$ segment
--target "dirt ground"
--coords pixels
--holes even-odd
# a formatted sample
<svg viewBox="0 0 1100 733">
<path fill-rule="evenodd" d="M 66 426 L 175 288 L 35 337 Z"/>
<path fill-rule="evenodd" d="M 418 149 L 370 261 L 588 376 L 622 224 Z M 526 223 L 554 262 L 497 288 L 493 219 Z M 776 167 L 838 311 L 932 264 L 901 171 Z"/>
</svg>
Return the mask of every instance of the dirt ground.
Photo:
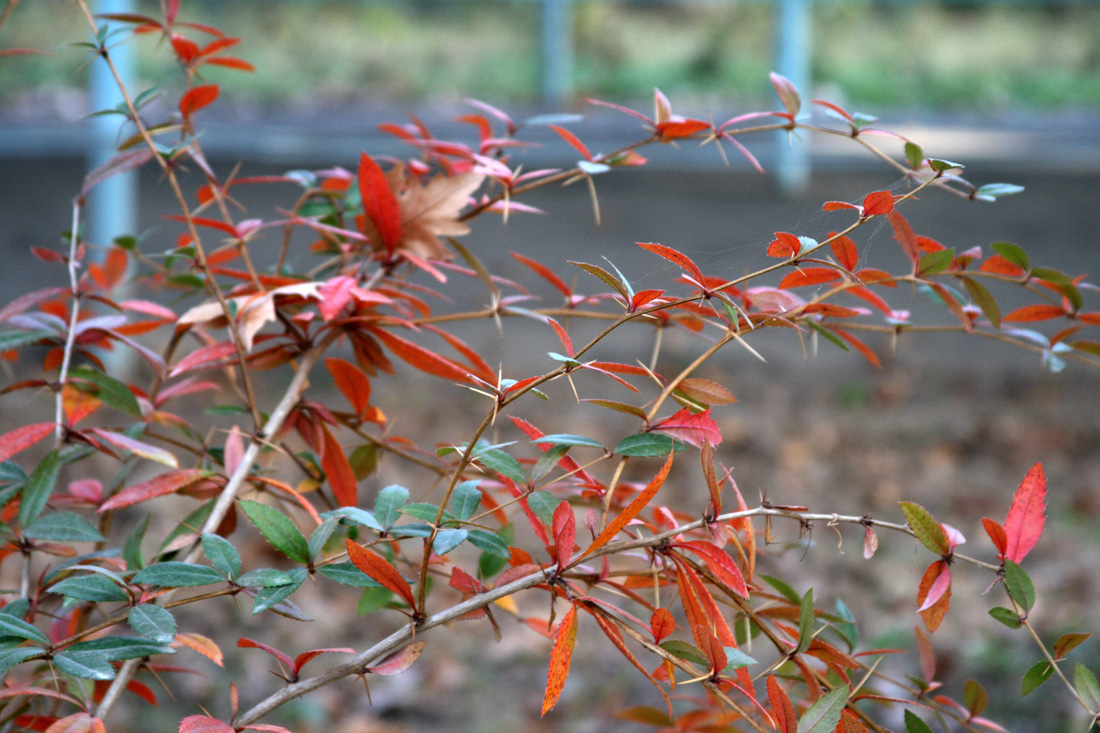
<svg viewBox="0 0 1100 733">
<path fill-rule="evenodd" d="M 1042 460 L 1049 485 L 1047 532 L 1026 563 L 1041 596 L 1032 618 L 1048 644 L 1062 632 L 1097 629 L 1100 497 L 1100 374 L 1074 363 L 1057 375 L 1044 370 L 1037 356 L 973 338 L 923 336 L 904 338 L 880 370 L 827 344 L 808 362 L 795 342 L 765 339 L 758 345 L 767 365 L 736 349 L 713 361 L 702 375 L 725 384 L 740 401 L 716 414 L 726 438 L 718 454 L 750 501 L 764 491 L 772 501 L 807 505 L 816 510 L 901 520 L 897 500 L 916 500 L 968 536 L 963 551 L 987 560 L 994 554 L 980 527 L 981 516 L 1003 519 L 1013 492 L 1028 468 Z M 784 202 L 763 178 L 744 172 L 626 171 L 599 181 L 603 226 L 595 226 L 584 187 L 542 192 L 528 200 L 550 214 L 481 223 L 466 241 L 491 271 L 532 282 L 506 251 L 532 255 L 562 272 L 568 258 L 596 262 L 605 254 L 641 287 L 655 287 L 677 274 L 633 244 L 650 240 L 681 248 L 709 271 L 737 273 L 759 262 L 774 230 L 820 237 L 837 222 L 819 213 L 825 199 L 853 200 L 896 183 L 888 172 L 816 177 L 809 193 Z M 608 718 L 615 710 L 637 704 L 660 704 L 655 692 L 582 622 L 583 650 L 555 713 L 538 722 L 550 642 L 506 623 L 503 643 L 494 643 L 487 627 L 470 623 L 432 632 L 425 657 L 403 676 L 372 681 L 373 708 L 356 682 L 342 682 L 288 707 L 281 720 L 298 731 L 377 731 L 633 730 Z M 1029 249 L 1033 260 L 1075 274 L 1100 272 L 1099 174 L 1027 175 L 985 169 L 972 174 L 978 181 L 1008 180 L 1028 186 L 1027 194 L 993 205 L 968 203 L 934 193 L 906 211 L 916 230 L 959 250 L 1009 239 Z M 916 584 L 931 556 L 911 540 L 883 535 L 878 556 L 864 561 L 857 531 L 844 529 L 842 546 L 831 529 L 819 525 L 808 548 L 793 526 L 776 525 L 780 546 L 762 569 L 787 578 L 800 592 L 812 587 L 822 607 L 841 597 L 858 617 L 865 646 L 913 648 Z M 997 602 L 980 596 L 990 578 L 963 567 L 956 572 L 953 610 L 935 638 L 947 691 L 960 699 L 965 679 L 976 676 L 991 693 L 991 717 L 1012 730 L 1050 732 L 1081 728 L 1079 712 L 1053 682 L 1021 701 L 1018 690 L 1024 671 L 1041 657 L 1022 632 L 1010 633 L 985 614 Z M 41 264 L 23 256 L 29 245 L 49 245 L 68 224 L 68 197 L 79 187 L 80 167 L 72 161 L 3 161 L 0 290 L 6 302 L 42 280 Z M 313 609 L 304 597 L 302 605 L 317 618 L 308 631 L 252 616 L 224 600 L 193 621 L 199 628 L 239 624 L 241 635 L 259 637 L 295 652 L 315 646 L 365 646 L 388 630 L 360 628 L 346 597 Z M 409 414 L 395 429 L 412 435 L 423 429 L 441 441 L 461 440 L 460 422 L 476 405 L 454 388 L 409 378 L 378 398 L 384 410 Z M 507 353 L 517 372 L 543 367 L 553 343 L 506 323 L 503 340 L 488 321 L 461 332 L 483 347 L 490 363 Z M 241 685 L 245 708 L 273 688 L 265 654 L 238 654 L 226 644 L 229 671 Z M 173 229 L 158 217 L 171 208 L 151 177 L 142 181 L 144 221 L 154 241 L 170 242 Z M 130 730 L 169 730 L 180 715 L 199 711 L 164 700 L 156 710 L 131 707 Z M 202 700 L 214 714 L 225 711 L 224 684 L 216 676 L 184 679 L 181 700 Z M 562 412 L 546 412 L 541 403 L 518 405 L 515 414 L 535 421 L 548 432 L 565 432 L 570 423 Z M 699 504 L 693 466 L 670 482 L 669 503 Z M 649 357 L 648 335 L 615 340 L 606 355 L 623 360 Z M 882 229 L 858 240 L 876 261 L 891 262 L 897 245 Z M 621 434 L 623 423 L 590 409 L 582 417 L 595 436 Z M 391 461 L 383 466 L 376 485 L 422 480 Z M 245 195 L 241 200 L 262 217 L 287 204 Z M 699 343 L 672 335 L 666 348 L 689 359 Z M 918 674 L 915 657 L 894 662 L 893 674 Z M 1090 640 L 1073 657 L 1090 664 L 1100 649 Z M 444 398 L 470 407 L 442 414 L 436 405 Z M 596 281 L 580 275 L 580 288 L 596 291 Z M 919 315 L 936 315 L 927 305 L 913 304 Z M 476 294 L 456 307 L 484 301 Z"/>
</svg>

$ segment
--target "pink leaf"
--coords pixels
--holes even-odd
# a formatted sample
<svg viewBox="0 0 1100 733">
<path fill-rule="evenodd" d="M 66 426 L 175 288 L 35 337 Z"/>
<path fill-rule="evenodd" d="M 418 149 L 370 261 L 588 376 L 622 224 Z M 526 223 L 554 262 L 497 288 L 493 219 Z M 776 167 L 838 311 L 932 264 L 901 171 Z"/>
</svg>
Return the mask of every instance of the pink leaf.
<svg viewBox="0 0 1100 733">
<path fill-rule="evenodd" d="M 710 408 L 694 415 L 689 409 L 685 408 L 669 417 L 652 424 L 650 430 L 667 434 L 700 449 L 704 440 L 714 446 L 719 445 L 722 441 L 722 436 L 717 424 L 710 415 Z"/>
</svg>

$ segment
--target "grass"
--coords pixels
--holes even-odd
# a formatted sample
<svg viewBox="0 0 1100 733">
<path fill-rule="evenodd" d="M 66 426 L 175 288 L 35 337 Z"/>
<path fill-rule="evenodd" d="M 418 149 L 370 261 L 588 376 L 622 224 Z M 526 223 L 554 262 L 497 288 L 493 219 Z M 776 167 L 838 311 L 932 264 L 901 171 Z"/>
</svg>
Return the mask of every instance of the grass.
<svg viewBox="0 0 1100 733">
<path fill-rule="evenodd" d="M 216 69 L 211 76 L 249 104 L 300 105 L 385 99 L 402 103 L 475 97 L 505 103 L 536 101 L 539 77 L 538 4 L 513 0 L 430 1 L 381 3 L 346 0 L 213 1 L 183 3 L 185 17 L 214 25 L 243 40 L 239 52 L 262 71 L 252 76 Z M 924 2 L 885 6 L 865 0 L 820 2 L 814 10 L 813 75 L 822 93 L 860 108 L 966 108 L 986 111 L 1025 108 L 1100 108 L 1100 7 L 1039 8 L 1022 6 L 960 7 Z M 718 99 L 758 103 L 771 98 L 765 75 L 773 63 L 773 7 L 764 3 L 694 1 L 685 5 L 577 0 L 574 17 L 576 94 L 622 100 L 648 99 L 654 85 L 696 109 Z M 50 57 L 11 57 L 0 65 L 0 96 L 78 88 L 84 81 L 71 70 L 81 62 L 80 51 L 61 45 L 86 33 L 76 9 L 70 3 L 44 2 L 21 4 L 0 32 L 0 47 L 32 47 L 54 52 Z M 137 40 L 139 74 L 145 79 L 161 79 L 170 62 L 152 38 Z M 141 10 L 156 13 L 156 4 L 143 0 Z"/>
</svg>

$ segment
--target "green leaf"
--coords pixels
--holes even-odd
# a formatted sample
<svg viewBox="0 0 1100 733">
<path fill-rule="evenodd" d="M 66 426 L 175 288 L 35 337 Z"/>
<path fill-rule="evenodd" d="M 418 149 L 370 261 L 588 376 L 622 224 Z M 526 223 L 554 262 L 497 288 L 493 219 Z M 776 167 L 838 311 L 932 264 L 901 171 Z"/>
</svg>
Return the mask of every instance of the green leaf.
<svg viewBox="0 0 1100 733">
<path fill-rule="evenodd" d="M 943 159 L 933 158 L 929 158 L 928 162 L 931 168 L 938 173 L 940 173 L 954 169 L 962 169 L 966 167 L 962 164 Z"/>
<path fill-rule="evenodd" d="M 462 482 L 456 486 L 452 495 L 451 504 L 453 515 L 458 519 L 464 521 L 470 518 L 478 508 L 482 499 L 482 494 L 478 486 L 479 480 L 471 480 Z"/>
<path fill-rule="evenodd" d="M 918 276 L 928 276 L 936 274 L 945 270 L 952 264 L 955 254 L 953 249 L 942 249 L 927 254 L 922 257 L 919 264 L 917 272 Z"/>
<path fill-rule="evenodd" d="M 317 569 L 320 574 L 336 582 L 353 587 L 382 588 L 382 585 L 356 567 L 353 563 L 335 563 L 321 566 Z"/>
<path fill-rule="evenodd" d="M 241 576 L 236 580 L 237 584 L 243 587 L 275 587 L 289 584 L 294 581 L 294 577 L 287 571 L 280 570 L 269 568 L 261 568 L 249 572 Z"/>
<path fill-rule="evenodd" d="M 941 557 L 947 555 L 950 549 L 950 545 L 947 535 L 940 525 L 924 507 L 913 502 L 903 501 L 899 503 L 911 529 L 924 546 Z"/>
<path fill-rule="evenodd" d="M 59 542 L 80 541 L 100 542 L 106 539 L 90 522 L 81 516 L 67 511 L 56 511 L 39 518 L 24 530 L 23 535 L 28 538 Z"/>
<path fill-rule="evenodd" d="M 12 350 L 48 338 L 56 338 L 57 334 L 48 330 L 34 330 L 32 331 L 11 331 L 0 333 L 0 352 Z"/>
<path fill-rule="evenodd" d="M 341 507 L 341 508 L 322 513 L 320 516 L 326 520 L 334 518 L 337 519 L 345 519 L 355 524 L 367 527 L 378 532 L 386 531 L 384 525 L 370 512 L 357 507 Z M 407 502 L 407 490 L 405 496 Z M 388 490 L 384 488 L 383 493 Z M 380 493 L 379 498 L 383 495 Z"/>
<path fill-rule="evenodd" d="M 1007 627 L 1014 629 L 1019 629 L 1022 625 L 1019 615 L 1011 609 L 999 606 L 989 610 L 990 616 Z"/>
<path fill-rule="evenodd" d="M 683 444 L 667 435 L 656 433 L 642 433 L 625 437 L 612 451 L 616 455 L 631 457 L 666 457 L 670 451 L 679 452 L 687 447 Z"/>
<path fill-rule="evenodd" d="M 185 534 L 195 534 L 204 524 L 213 509 L 216 499 L 212 499 L 197 507 L 174 528 L 162 542 L 160 546 L 160 552 L 164 552 L 164 548 L 168 546 L 172 541 Z"/>
<path fill-rule="evenodd" d="M 195 587 L 225 582 L 225 577 L 217 570 L 211 567 L 173 561 L 167 561 L 151 565 L 140 571 L 132 578 L 133 582 L 163 587 Z"/>
<path fill-rule="evenodd" d="M 1036 596 L 1034 586 L 1030 578 L 1020 565 L 1010 560 L 1004 560 L 1004 582 L 1009 594 L 1016 603 L 1023 608 L 1025 617 L 1034 605 Z"/>
<path fill-rule="evenodd" d="M 1030 261 L 1027 252 L 1022 248 L 1014 243 L 1006 242 L 997 242 L 990 245 L 995 252 L 1022 269 L 1027 270 L 1030 268 Z"/>
<path fill-rule="evenodd" d="M 439 506 L 428 503 L 410 503 L 402 507 L 402 513 L 425 522 L 434 524 L 436 517 L 439 512 Z M 457 522 L 457 518 L 449 512 L 444 511 L 442 521 Z"/>
<path fill-rule="evenodd" d="M 554 445 L 579 446 L 598 448 L 605 449 L 603 445 L 600 441 L 584 436 L 569 434 L 554 434 L 544 436 L 533 441 L 538 444 L 547 443 Z"/>
<path fill-rule="evenodd" d="M 805 323 L 809 325 L 813 330 L 844 351 L 849 351 L 850 349 L 847 343 L 830 330 L 818 323 L 808 319 Z"/>
<path fill-rule="evenodd" d="M 727 666 L 721 671 L 724 673 L 731 672 L 741 668 L 749 666 L 756 663 L 757 661 L 735 647 L 723 647 L 727 658 Z"/>
<path fill-rule="evenodd" d="M 978 198 L 989 200 L 995 200 L 1000 197 L 1022 193 L 1026 189 L 1022 186 L 1006 183 L 991 183 L 980 186 L 974 195 Z"/>
<path fill-rule="evenodd" d="M 907 709 L 904 714 L 904 720 L 906 727 L 906 733 L 933 733 L 933 730 L 919 717 L 911 711 Z"/>
<path fill-rule="evenodd" d="M 475 450 L 474 457 L 485 467 L 514 481 L 518 485 L 523 486 L 528 484 L 528 477 L 521 464 L 512 456 L 497 448 L 492 448 L 481 450 Z"/>
<path fill-rule="evenodd" d="M 924 159 L 923 149 L 915 143 L 909 142 L 905 142 L 904 150 L 908 164 L 914 170 L 919 169 Z"/>
<path fill-rule="evenodd" d="M 549 449 L 542 453 L 534 465 L 530 469 L 532 485 L 538 484 L 543 479 L 552 472 L 564 455 L 567 453 L 571 446 L 567 445 L 553 445 Z"/>
<path fill-rule="evenodd" d="M 855 616 L 849 608 L 839 597 L 836 601 L 836 615 L 844 621 L 832 623 L 832 627 L 844 640 L 848 645 L 850 650 L 854 650 L 857 645 L 859 634 Z"/>
<path fill-rule="evenodd" d="M 632 293 L 628 291 L 627 287 L 614 276 L 606 270 L 596 265 L 574 261 L 569 261 L 569 264 L 576 266 L 596 277 L 609 286 L 629 302 L 632 297 Z"/>
<path fill-rule="evenodd" d="M 390 534 L 395 537 L 414 537 L 427 538 L 431 536 L 433 529 L 431 525 L 425 524 L 416 523 L 412 524 L 407 524 L 396 526 L 391 529 Z"/>
<path fill-rule="evenodd" d="M 115 670 L 102 653 L 91 651 L 75 651 L 70 648 L 58 653 L 53 656 L 53 661 L 62 671 L 79 678 L 95 680 L 110 680 L 115 678 Z"/>
<path fill-rule="evenodd" d="M 202 538 L 203 551 L 212 566 L 233 581 L 241 572 L 241 559 L 237 550 L 229 541 L 215 534 L 204 534 Z"/>
<path fill-rule="evenodd" d="M 161 654 L 176 654 L 175 650 L 163 644 L 139 637 L 111 636 L 75 644 L 66 651 L 98 653 L 107 661 L 119 661 Z"/>
<path fill-rule="evenodd" d="M 365 588 L 358 602 L 356 609 L 356 616 L 362 616 L 367 615 L 375 611 L 388 606 L 393 598 L 393 592 L 381 586 L 377 587 L 369 587 Z"/>
<path fill-rule="evenodd" d="M 44 457 L 28 478 L 27 482 L 22 491 L 22 499 L 19 510 L 19 521 L 24 527 L 29 526 L 38 518 L 45 506 L 55 486 L 60 466 L 60 458 L 57 450 L 53 450 Z"/>
<path fill-rule="evenodd" d="M 846 684 L 842 684 L 825 694 L 810 706 L 799 720 L 797 729 L 797 733 L 833 733 L 840 720 L 844 708 L 847 703 L 849 690 Z"/>
<path fill-rule="evenodd" d="M 535 491 L 527 494 L 526 498 L 529 508 L 534 512 L 541 522 L 549 527 L 552 525 L 554 511 L 561 502 L 547 492 L 539 491 Z"/>
<path fill-rule="evenodd" d="M 799 626 L 799 633 L 796 653 L 800 653 L 805 651 L 813 640 L 815 621 L 813 591 L 811 587 L 802 598 L 800 603 Z"/>
<path fill-rule="evenodd" d="M 488 530 L 480 529 L 469 530 L 467 539 L 471 544 L 489 554 L 502 559 L 507 559 L 511 556 L 508 544 L 502 537 L 496 533 Z"/>
<path fill-rule="evenodd" d="M 339 525 L 340 519 L 336 517 L 331 517 L 326 519 L 318 526 L 314 529 L 309 538 L 308 545 L 309 554 L 311 558 L 317 558 L 333 533 Z"/>
<path fill-rule="evenodd" d="M 16 636 L 22 639 L 40 642 L 48 645 L 50 642 L 48 637 L 41 631 L 31 624 L 17 617 L 5 615 L 0 615 L 0 635 L 5 635 Z"/>
<path fill-rule="evenodd" d="M 1025 675 L 1022 682 L 1022 696 L 1026 696 L 1036 689 L 1053 676 L 1054 672 L 1054 667 L 1048 661 L 1040 661 L 1032 666 Z"/>
<path fill-rule="evenodd" d="M 105 576 L 96 574 L 72 576 L 60 581 L 49 588 L 49 592 L 80 600 L 100 603 L 105 602 L 125 602 L 130 600 L 129 594 L 120 586 Z"/>
<path fill-rule="evenodd" d="M 793 589 L 794 588 L 780 578 L 764 574 L 757 575 L 770 585 L 782 596 L 790 602 L 801 607 L 803 600 L 803 596 Z"/>
<path fill-rule="evenodd" d="M 660 647 L 672 655 L 689 662 L 700 665 L 709 666 L 710 662 L 701 650 L 689 643 L 677 640 L 669 640 L 660 644 Z"/>
<path fill-rule="evenodd" d="M 438 555 L 445 555 L 460 545 L 468 538 L 468 530 L 464 529 L 440 529 L 437 533 L 432 545 L 432 551 Z"/>
<path fill-rule="evenodd" d="M 1100 686 L 1095 675 L 1086 667 L 1080 663 L 1076 663 L 1074 669 L 1074 686 L 1076 690 L 1085 702 L 1091 712 L 1100 709 Z"/>
<path fill-rule="evenodd" d="M 389 529 L 400 517 L 402 507 L 409 501 L 409 493 L 406 488 L 396 485 L 390 485 L 380 491 L 375 501 L 374 514 L 384 531 Z"/>
<path fill-rule="evenodd" d="M 1038 267 L 1031 270 L 1031 274 L 1035 277 L 1046 282 L 1058 285 L 1072 285 L 1073 278 L 1062 271 L 1051 268 Z"/>
<path fill-rule="evenodd" d="M 0 674 L 4 674 L 14 666 L 31 657 L 42 652 L 42 650 L 34 647 L 17 647 L 0 651 Z"/>
<path fill-rule="evenodd" d="M 89 383 L 95 387 L 94 394 L 105 403 L 136 418 L 142 418 L 141 409 L 134 395 L 125 383 L 98 370 L 90 368 L 81 367 L 70 370 L 69 375 Z"/>
<path fill-rule="evenodd" d="M 167 644 L 173 641 L 176 635 L 177 625 L 171 612 L 160 606 L 144 603 L 130 609 L 127 619 L 130 625 L 136 633 L 153 641 Z"/>
<path fill-rule="evenodd" d="M 270 608 L 283 601 L 298 589 L 308 576 L 308 571 L 302 567 L 289 572 L 294 577 L 290 584 L 280 586 L 264 588 L 256 592 L 253 605 L 252 615 L 256 615 Z"/>
<path fill-rule="evenodd" d="M 242 500 L 240 504 L 245 513 L 260 532 L 273 546 L 293 561 L 306 564 L 310 558 L 308 544 L 305 538 L 292 521 L 274 507 L 249 500 Z"/>
<path fill-rule="evenodd" d="M 981 282 L 969 277 L 964 276 L 960 278 L 971 297 L 990 321 L 994 328 L 1000 328 L 1000 322 L 1001 316 L 999 307 L 995 299 L 988 289 Z"/>
</svg>

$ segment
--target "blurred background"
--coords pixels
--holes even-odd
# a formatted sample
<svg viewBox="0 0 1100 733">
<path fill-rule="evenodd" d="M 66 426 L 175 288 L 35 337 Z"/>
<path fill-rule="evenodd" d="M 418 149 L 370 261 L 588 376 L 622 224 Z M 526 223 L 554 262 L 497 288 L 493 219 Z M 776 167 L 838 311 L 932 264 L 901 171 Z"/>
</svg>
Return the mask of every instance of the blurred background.
<svg viewBox="0 0 1100 733">
<path fill-rule="evenodd" d="M 932 193 L 906 211 L 916 230 L 958 249 L 1010 240 L 1028 249 L 1033 261 L 1077 274 L 1100 272 L 1100 2 L 1081 0 L 783 0 L 744 2 L 709 0 L 234 0 L 184 0 L 180 18 L 212 25 L 243 41 L 232 52 L 256 66 L 256 74 L 207 67 L 222 96 L 199 115 L 203 148 L 220 174 L 242 161 L 244 175 L 355 165 L 360 151 L 397 157 L 415 154 L 376 127 L 414 112 L 440 137 L 475 133 L 454 120 L 474 97 L 506 110 L 517 120 L 549 111 L 583 115 L 572 128 L 594 151 L 609 151 L 641 136 L 637 120 L 586 104 L 592 96 L 651 113 L 654 86 L 668 95 L 677 114 L 721 120 L 777 105 L 767 72 L 777 70 L 798 84 L 804 99 L 822 98 L 880 118 L 878 125 L 919 141 L 927 154 L 965 163 L 970 181 L 1021 183 L 1027 192 L 990 206 Z M 1100 377 L 1079 364 L 1053 373 L 1034 355 L 972 338 L 903 338 L 880 370 L 828 346 L 808 361 L 795 342 L 774 338 L 759 345 L 769 364 L 732 352 L 703 375 L 726 384 L 741 401 L 719 417 L 726 439 L 719 454 L 747 495 L 855 514 L 896 515 L 898 499 L 917 500 L 971 538 L 970 554 L 991 557 L 977 519 L 984 515 L 1002 519 L 1019 480 L 1040 459 L 1048 472 L 1051 526 L 1027 562 L 1043 599 L 1034 617 L 1049 644 L 1063 631 L 1095 629 L 1100 557 Z M 596 226 L 583 188 L 543 189 L 527 200 L 549 214 L 479 223 L 466 242 L 493 272 L 530 282 L 507 251 L 531 254 L 561 272 L 567 259 L 609 257 L 637 284 L 659 288 L 677 273 L 638 253 L 637 240 L 680 247 L 709 271 L 741 272 L 757 262 L 777 229 L 820 237 L 836 223 L 820 214 L 823 200 L 852 200 L 899 183 L 895 173 L 852 145 L 775 137 L 745 141 L 768 172 L 762 175 L 735 155 L 727 166 L 711 147 L 646 149 L 651 165 L 598 179 L 603 223 Z M 112 85 L 72 42 L 89 38 L 84 19 L 68 1 L 20 3 L 0 30 L 0 48 L 38 48 L 49 55 L 0 57 L 0 292 L 3 302 L 60 278 L 27 253 L 31 246 L 52 246 L 69 223 L 71 200 L 88 168 L 109 155 L 119 138 L 118 117 L 86 117 L 116 104 Z M 373 708 L 350 682 L 287 706 L 281 721 L 299 731 L 535 729 L 549 642 L 514 627 L 500 646 L 481 627 L 456 628 L 448 652 L 430 652 L 404 676 L 372 683 Z M 1062 732 L 1080 723 L 1079 711 L 1054 683 L 1020 701 L 1019 682 L 1040 652 L 987 618 L 984 577 L 961 572 L 952 613 L 935 637 L 948 690 L 959 698 L 966 675 L 977 675 L 990 691 L 994 718 L 1014 730 Z M 914 589 L 927 560 L 918 547 L 884 537 L 879 558 L 864 562 L 854 533 L 840 555 L 822 527 L 812 552 L 795 542 L 770 571 L 817 587 L 817 598 L 842 597 L 862 621 L 866 646 L 912 648 Z M 660 700 L 600 642 L 578 669 L 546 730 L 622 730 L 607 717 L 620 707 Z M 153 170 L 100 185 L 91 196 L 87 235 L 95 243 L 138 231 L 156 252 L 172 245 L 177 230 L 163 221 L 173 203 Z M 148 114 L 155 119 L 172 110 L 183 85 L 167 51 L 150 35 L 115 48 L 134 91 L 158 84 L 165 95 Z M 547 144 L 518 154 L 526 167 L 571 166 L 577 154 L 543 128 L 528 137 Z M 406 432 L 439 427 L 431 411 L 436 395 L 456 396 L 437 381 L 393 409 L 423 408 L 422 424 L 406 423 Z M 306 648 L 295 625 L 275 632 L 253 618 L 243 632 L 296 653 Z M 317 607 L 316 646 L 363 645 Z M 489 328 L 464 334 L 489 353 L 515 354 L 519 328 L 501 338 Z M 250 216 L 272 217 L 292 199 L 241 189 Z M 887 230 L 859 235 L 866 254 L 889 263 L 896 247 Z M 186 694 L 224 712 L 224 691 L 212 680 L 190 680 Z M 131 730 L 169 730 L 178 709 L 166 700 Z M 236 658 L 230 665 L 254 672 L 253 700 L 270 687 L 264 660 Z M 157 2 L 100 0 L 97 11 L 159 13 Z M 214 627 L 244 616 L 229 606 L 198 622 Z M 540 369 L 549 341 L 532 350 L 531 369 Z M 1100 648 L 1090 640 L 1076 658 L 1093 660 Z M 619 429 L 595 417 L 592 429 Z"/>
</svg>

